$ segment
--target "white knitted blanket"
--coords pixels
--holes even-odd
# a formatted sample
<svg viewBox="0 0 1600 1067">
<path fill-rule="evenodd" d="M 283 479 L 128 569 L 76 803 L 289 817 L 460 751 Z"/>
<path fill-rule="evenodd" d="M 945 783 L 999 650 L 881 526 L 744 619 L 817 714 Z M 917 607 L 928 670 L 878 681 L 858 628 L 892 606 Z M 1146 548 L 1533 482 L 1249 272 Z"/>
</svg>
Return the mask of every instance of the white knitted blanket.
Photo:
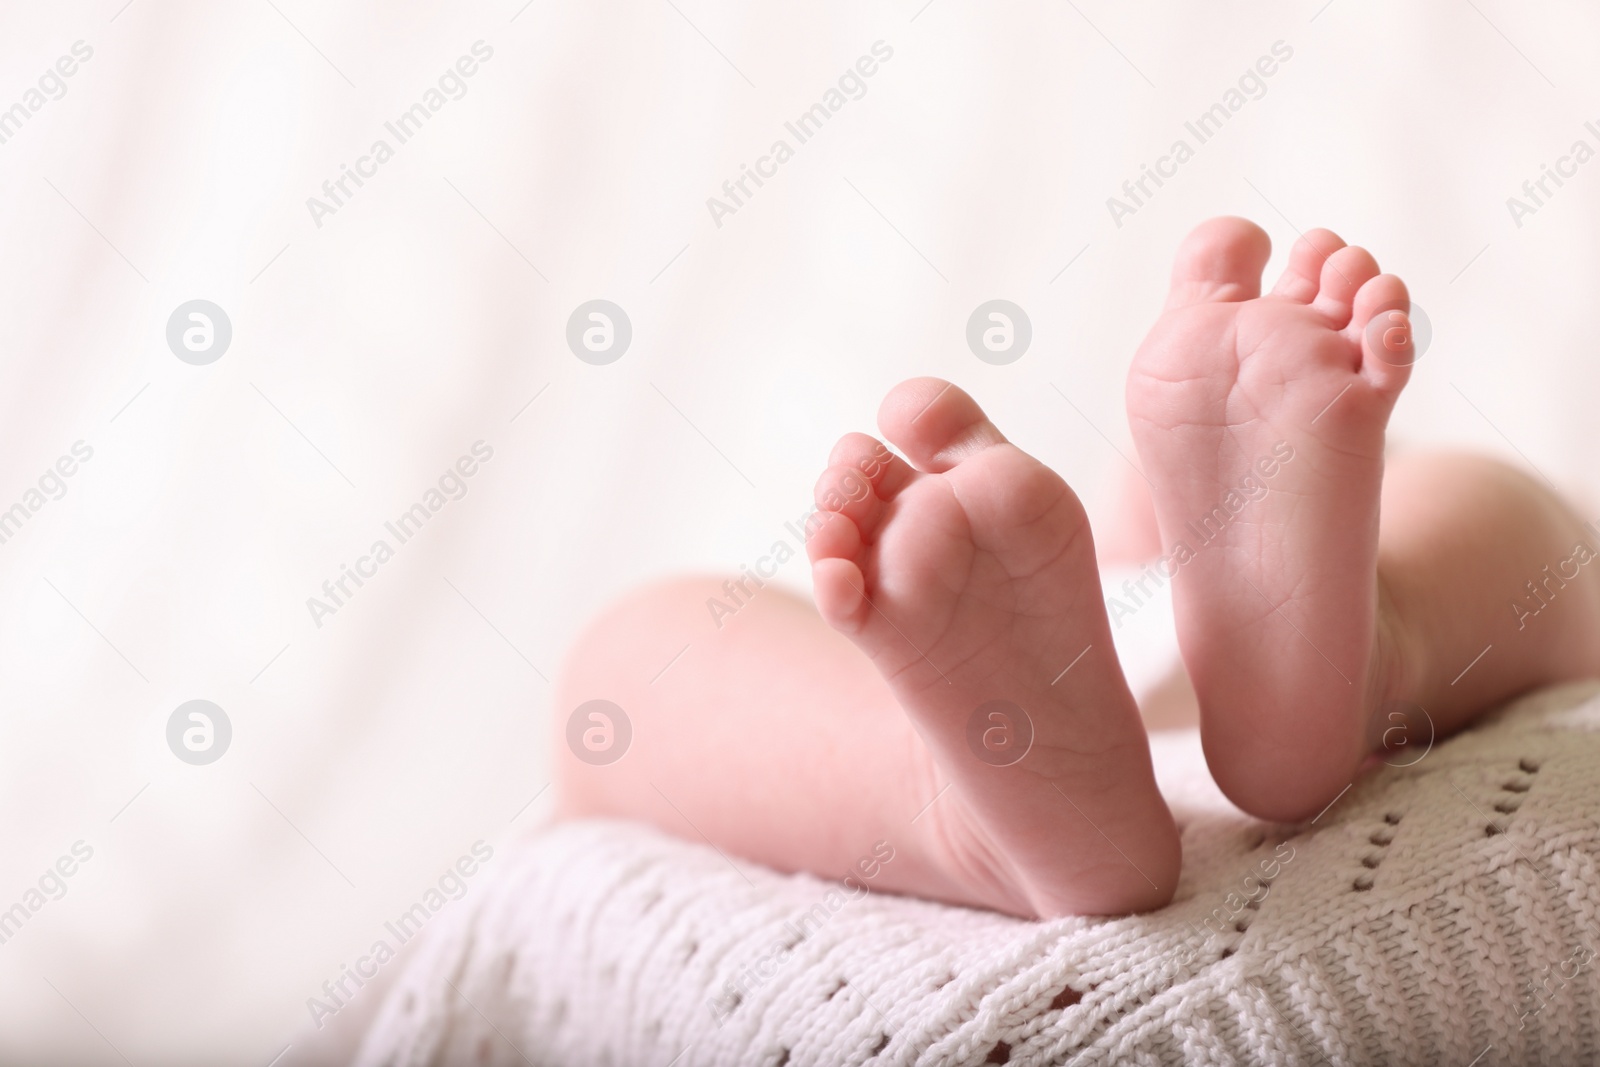
<svg viewBox="0 0 1600 1067">
<path fill-rule="evenodd" d="M 593 822 L 553 827 L 509 851 L 495 883 L 436 930 L 392 990 L 362 1049 L 361 1065 L 485 1064 L 644 1067 L 723 1065 L 1235 1064 L 1496 1063 L 1580 1064 L 1600 1056 L 1600 870 L 1600 686 L 1588 684 L 1534 694 L 1474 730 L 1366 775 L 1309 826 L 1275 828 L 1231 809 L 1207 776 L 1195 733 L 1156 737 L 1157 770 L 1182 827 L 1185 863 L 1176 901 L 1158 913 L 1138 917 L 1030 922 L 873 892 L 858 895 L 811 877 L 782 875 L 634 825 Z"/>
</svg>

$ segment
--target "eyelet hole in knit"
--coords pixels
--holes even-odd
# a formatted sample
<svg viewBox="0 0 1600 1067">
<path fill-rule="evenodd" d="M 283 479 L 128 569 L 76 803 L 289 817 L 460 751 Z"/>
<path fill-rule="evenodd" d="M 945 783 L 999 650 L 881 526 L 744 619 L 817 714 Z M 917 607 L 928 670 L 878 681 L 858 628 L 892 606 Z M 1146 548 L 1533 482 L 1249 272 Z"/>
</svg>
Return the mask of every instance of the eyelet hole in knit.
<svg viewBox="0 0 1600 1067">
<path fill-rule="evenodd" d="M 1374 883 L 1374 879 L 1372 875 L 1368 874 L 1361 874 L 1352 882 L 1352 887 L 1355 891 L 1362 892 L 1370 891 L 1373 887 Z"/>
<path fill-rule="evenodd" d="M 1511 780 L 1502 785 L 1502 790 L 1515 793 L 1527 793 L 1531 787 L 1531 782 L 1520 780 Z"/>
<path fill-rule="evenodd" d="M 1525 757 L 1519 761 L 1519 768 L 1526 773 L 1533 774 L 1538 772 L 1541 766 L 1540 761 Z"/>
<path fill-rule="evenodd" d="M 1394 831 L 1381 829 L 1369 836 L 1369 842 L 1375 846 L 1384 847 L 1388 847 L 1394 839 Z"/>
<path fill-rule="evenodd" d="M 1515 800 L 1507 799 L 1499 802 L 1494 805 L 1495 810 L 1503 814 L 1513 814 L 1521 807 L 1521 800 Z"/>
<path fill-rule="evenodd" d="M 1068 985 L 1055 995 L 1048 1005 L 1049 1010 L 1061 1010 L 1076 1005 L 1081 1002 L 1082 994 Z"/>
<path fill-rule="evenodd" d="M 844 980 L 840 980 L 833 990 L 829 993 L 825 999 L 830 1001 L 836 997 L 840 992 L 846 988 L 848 982 Z"/>
<path fill-rule="evenodd" d="M 1375 869 L 1379 867 L 1382 861 L 1382 857 L 1374 854 L 1370 854 L 1362 858 L 1361 862 L 1363 866 L 1369 869 Z"/>
<path fill-rule="evenodd" d="M 879 1040 L 870 1051 L 869 1056 L 876 1057 L 886 1048 L 889 1043 L 890 1039 L 888 1035 L 882 1035 Z"/>
<path fill-rule="evenodd" d="M 790 1050 L 786 1048 L 780 1050 L 779 1057 L 775 1062 L 774 1067 L 786 1067 L 790 1058 Z"/>
<path fill-rule="evenodd" d="M 1384 815 L 1384 821 L 1390 825 L 1398 825 L 1402 819 L 1401 813 L 1391 812 Z"/>
<path fill-rule="evenodd" d="M 1009 1062 L 1010 1056 L 1010 1045 L 1002 1040 L 991 1048 L 983 1063 L 988 1064 L 1005 1064 Z"/>
<path fill-rule="evenodd" d="M 1507 829 L 1506 820 L 1495 820 L 1485 825 L 1485 836 L 1488 837 L 1496 836 L 1505 833 Z"/>
</svg>

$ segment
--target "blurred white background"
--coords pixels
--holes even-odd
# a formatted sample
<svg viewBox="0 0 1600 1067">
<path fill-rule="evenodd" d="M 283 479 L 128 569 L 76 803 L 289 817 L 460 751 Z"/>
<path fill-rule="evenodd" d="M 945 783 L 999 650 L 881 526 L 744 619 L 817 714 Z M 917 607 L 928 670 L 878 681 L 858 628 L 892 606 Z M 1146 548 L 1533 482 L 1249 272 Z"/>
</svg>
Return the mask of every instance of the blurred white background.
<svg viewBox="0 0 1600 1067">
<path fill-rule="evenodd" d="M 1158 308 L 1172 249 L 1191 225 L 1215 213 L 1254 217 L 1274 235 L 1274 274 L 1297 230 L 1330 226 L 1407 278 L 1435 333 L 1395 419 L 1399 442 L 1472 445 L 1531 463 L 1560 484 L 1598 490 L 1600 363 L 1593 356 L 1600 162 L 1587 162 L 1518 226 L 1506 201 L 1581 140 L 1600 150 L 1600 72 L 1591 55 L 1600 15 L 1591 5 L 1343 0 L 1213 5 L 872 0 L 779 7 L 696 0 L 315 4 L 303 0 L 12 2 L 0 8 L 0 109 L 23 104 L 0 146 L 0 510 L 11 507 L 79 440 L 94 454 L 0 549 L 0 910 L 18 903 L 77 841 L 94 854 L 0 946 L 0 1062 L 263 1064 L 305 1040 L 308 1003 L 479 839 L 499 845 L 549 816 L 550 679 L 584 618 L 627 586 L 677 570 L 736 570 L 785 535 L 838 433 L 870 427 L 880 395 L 901 377 L 940 374 L 971 390 L 1015 441 L 1055 465 L 1103 515 L 1128 447 L 1120 385 L 1131 353 Z M 319 628 L 305 603 L 370 545 L 480 439 L 494 458 Z M 893 57 L 734 214 L 716 224 L 705 202 L 768 148 L 879 40 Z M 994 297 L 1015 301 L 1032 319 L 1032 347 L 1010 366 L 981 363 L 963 336 L 973 309 Z M 634 336 L 622 359 L 594 367 L 565 347 L 568 315 L 596 297 L 625 308 Z M 200 367 L 176 359 L 164 336 L 174 308 L 198 297 L 224 308 L 234 334 L 222 358 Z M 191 698 L 222 706 L 234 732 L 222 759 L 192 767 L 167 748 L 167 717 Z M 481 40 L 493 54 L 405 145 L 385 130 Z M 1293 54 L 1203 146 L 1186 129 L 1279 42 Z M 1106 203 L 1182 137 L 1196 154 L 1118 227 Z M 382 138 L 395 154 L 319 226 L 306 203 Z M 54 98 L 29 111 L 29 90 L 81 41 L 92 50 Z"/>
</svg>

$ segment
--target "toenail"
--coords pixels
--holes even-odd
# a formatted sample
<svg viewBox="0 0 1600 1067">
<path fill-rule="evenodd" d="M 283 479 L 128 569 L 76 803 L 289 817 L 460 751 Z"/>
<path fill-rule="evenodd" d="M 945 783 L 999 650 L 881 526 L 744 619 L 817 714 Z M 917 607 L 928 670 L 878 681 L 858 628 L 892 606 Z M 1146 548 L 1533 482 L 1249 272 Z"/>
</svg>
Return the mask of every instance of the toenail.
<svg viewBox="0 0 1600 1067">
<path fill-rule="evenodd" d="M 969 718 L 966 733 L 967 746 L 980 761 L 994 767 L 1006 767 L 1016 764 L 1026 756 L 1034 740 L 1034 728 L 1028 713 L 1019 705 L 1009 700 L 990 700 L 976 708 Z"/>
</svg>

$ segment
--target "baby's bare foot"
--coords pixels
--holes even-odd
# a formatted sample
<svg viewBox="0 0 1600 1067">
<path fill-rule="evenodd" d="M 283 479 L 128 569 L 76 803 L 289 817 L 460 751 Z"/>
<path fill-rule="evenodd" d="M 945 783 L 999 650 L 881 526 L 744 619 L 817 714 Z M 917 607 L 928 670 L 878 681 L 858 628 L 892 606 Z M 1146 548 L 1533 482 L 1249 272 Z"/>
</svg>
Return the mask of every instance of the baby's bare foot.
<svg viewBox="0 0 1600 1067">
<path fill-rule="evenodd" d="M 842 438 L 817 489 L 817 502 L 830 516 L 810 541 L 816 600 L 823 617 L 873 659 L 954 787 L 922 817 L 939 819 L 950 872 L 969 883 L 974 896 L 1016 913 L 1039 915 L 1125 913 L 1165 904 L 1175 888 L 1181 854 L 1173 821 L 1155 785 L 1143 726 L 1112 649 L 1088 523 L 1077 497 L 1057 475 L 1006 441 L 967 394 L 937 379 L 915 379 L 892 390 L 880 410 L 879 424 L 916 469 L 864 434 Z"/>
<path fill-rule="evenodd" d="M 1368 734 L 1371 711 L 1394 692 L 1392 641 L 1377 579 L 1378 516 L 1386 423 L 1410 371 L 1406 286 L 1396 277 L 1380 274 L 1372 256 L 1323 229 L 1304 235 L 1272 295 L 1260 296 L 1261 274 L 1271 247 L 1266 233 L 1246 220 L 1221 217 L 1196 228 L 1179 250 L 1166 310 L 1140 349 L 1129 376 L 1127 398 L 1132 431 L 1152 484 L 1174 592 L 1181 648 L 1200 702 L 1204 747 L 1215 778 L 1231 799 L 1255 815 L 1288 821 L 1314 815 L 1349 783 L 1371 746 Z"/>
</svg>

